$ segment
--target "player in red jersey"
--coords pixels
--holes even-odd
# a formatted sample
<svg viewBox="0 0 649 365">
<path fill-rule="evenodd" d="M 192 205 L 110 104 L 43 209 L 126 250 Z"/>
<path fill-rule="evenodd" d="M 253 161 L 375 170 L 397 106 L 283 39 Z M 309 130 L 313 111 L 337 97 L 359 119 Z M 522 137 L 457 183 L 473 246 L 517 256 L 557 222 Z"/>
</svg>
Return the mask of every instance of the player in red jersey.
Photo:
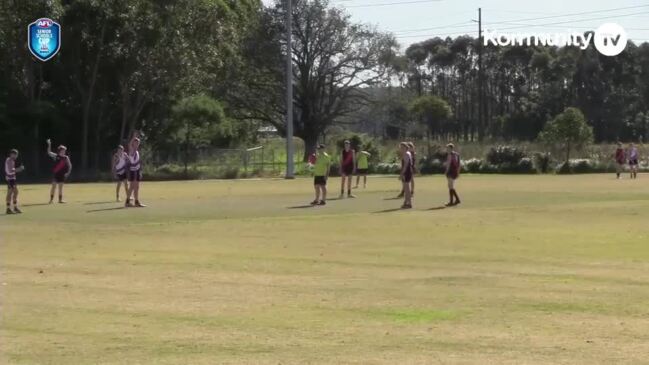
<svg viewBox="0 0 649 365">
<path fill-rule="evenodd" d="M 16 174 L 24 170 L 24 166 L 17 166 L 17 159 L 19 154 L 16 149 L 12 149 L 9 154 L 9 155 L 5 161 L 5 178 L 8 184 L 8 188 L 6 198 L 6 214 L 18 214 L 22 213 L 18 207 L 18 188 L 16 180 Z M 13 209 L 10 207 L 13 201 Z"/>
<path fill-rule="evenodd" d="M 63 187 L 64 183 L 69 176 L 72 170 L 72 165 L 69 156 L 67 156 L 67 148 L 61 144 L 57 149 L 57 153 L 52 152 L 50 138 L 47 141 L 47 155 L 52 158 L 54 162 L 52 186 L 50 192 L 50 199 L 49 203 L 53 204 L 55 192 L 58 185 L 58 197 L 61 204 L 66 203 L 63 199 Z"/>
<path fill-rule="evenodd" d="M 621 142 L 618 142 L 614 157 L 615 158 L 616 166 L 616 173 L 617 179 L 621 179 L 621 174 L 624 170 L 626 155 L 625 151 Z"/>
<path fill-rule="evenodd" d="M 347 193 L 349 198 L 356 198 L 351 192 L 351 188 L 353 176 L 356 172 L 356 160 L 355 151 L 351 147 L 350 141 L 346 140 L 344 142 L 344 148 L 341 154 L 340 166 L 341 182 L 341 192 L 339 198 L 344 198 L 345 182 L 347 182 Z"/>
<path fill-rule="evenodd" d="M 455 147 L 451 142 L 447 146 L 447 154 L 446 169 L 445 174 L 447 178 L 450 199 L 446 206 L 450 207 L 451 206 L 459 205 L 461 202 L 459 197 L 455 189 L 455 182 L 459 177 L 461 168 L 460 155 L 455 151 Z"/>
<path fill-rule="evenodd" d="M 412 156 L 409 150 L 409 145 L 405 142 L 401 142 L 399 146 L 400 147 L 401 163 L 401 168 L 400 179 L 402 183 L 404 194 L 404 202 L 401 208 L 404 209 L 408 209 L 412 208 L 411 191 L 411 183 L 413 178 L 412 163 Z"/>
</svg>

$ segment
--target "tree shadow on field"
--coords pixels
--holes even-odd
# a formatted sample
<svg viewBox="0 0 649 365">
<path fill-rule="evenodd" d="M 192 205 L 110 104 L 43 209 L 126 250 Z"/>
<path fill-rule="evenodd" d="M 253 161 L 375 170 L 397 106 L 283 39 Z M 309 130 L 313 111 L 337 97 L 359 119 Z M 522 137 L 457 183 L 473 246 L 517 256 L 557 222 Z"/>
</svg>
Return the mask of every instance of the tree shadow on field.
<svg viewBox="0 0 649 365">
<path fill-rule="evenodd" d="M 121 210 L 126 209 L 125 207 L 121 206 L 122 207 L 117 207 L 100 209 L 90 210 L 86 211 L 86 213 L 94 213 L 108 211 Z"/>
<path fill-rule="evenodd" d="M 110 204 L 115 203 L 114 199 L 113 201 L 109 201 L 93 202 L 84 203 L 84 205 L 95 205 Z"/>
</svg>

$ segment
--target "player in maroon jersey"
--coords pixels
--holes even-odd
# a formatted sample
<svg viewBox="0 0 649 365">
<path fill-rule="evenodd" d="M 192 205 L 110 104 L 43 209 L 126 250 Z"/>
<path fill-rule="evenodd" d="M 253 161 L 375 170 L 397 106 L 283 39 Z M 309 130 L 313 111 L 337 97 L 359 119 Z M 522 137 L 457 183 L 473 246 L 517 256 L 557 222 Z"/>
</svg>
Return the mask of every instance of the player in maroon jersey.
<svg viewBox="0 0 649 365">
<path fill-rule="evenodd" d="M 455 151 L 455 147 L 451 142 L 447 146 L 447 154 L 446 169 L 445 174 L 447 178 L 450 199 L 446 206 L 455 206 L 461 203 L 460 199 L 455 189 L 455 181 L 459 178 L 460 170 L 461 170 L 460 155 Z"/>
<path fill-rule="evenodd" d="M 350 198 L 356 198 L 351 192 L 351 188 L 353 176 L 356 172 L 356 160 L 355 151 L 351 147 L 350 141 L 346 140 L 344 142 L 344 148 L 341 155 L 340 165 L 341 183 L 341 192 L 339 198 L 344 198 L 345 186 L 345 182 L 347 182 L 347 196 Z"/>
<path fill-rule="evenodd" d="M 6 214 L 18 214 L 22 213 L 18 207 L 18 203 L 17 199 L 18 195 L 18 188 L 16 180 L 16 174 L 23 171 L 25 167 L 17 165 L 17 159 L 19 154 L 16 149 L 12 149 L 9 154 L 9 156 L 5 161 L 5 177 L 7 182 L 8 188 L 6 198 Z M 13 201 L 13 209 L 10 207 Z"/>
<path fill-rule="evenodd" d="M 401 208 L 404 209 L 408 209 L 412 208 L 411 191 L 411 183 L 413 178 L 412 161 L 412 156 L 409 150 L 409 145 L 405 142 L 400 142 L 399 149 L 401 157 L 401 168 L 400 179 L 402 183 L 404 194 L 404 202 Z"/>
<path fill-rule="evenodd" d="M 621 174 L 624 170 L 625 165 L 626 155 L 625 151 L 621 142 L 618 142 L 617 145 L 616 151 L 614 156 L 616 164 L 616 171 L 617 179 L 621 179 Z"/>
<path fill-rule="evenodd" d="M 67 148 L 62 145 L 58 146 L 57 153 L 52 152 L 51 141 L 49 138 L 46 142 L 48 147 L 47 152 L 48 156 L 54 160 L 52 187 L 51 185 L 49 204 L 53 204 L 55 192 L 58 185 L 58 199 L 61 204 L 66 203 L 63 199 L 63 186 L 66 180 L 69 176 L 72 170 L 72 165 L 69 156 L 67 156 Z"/>
</svg>

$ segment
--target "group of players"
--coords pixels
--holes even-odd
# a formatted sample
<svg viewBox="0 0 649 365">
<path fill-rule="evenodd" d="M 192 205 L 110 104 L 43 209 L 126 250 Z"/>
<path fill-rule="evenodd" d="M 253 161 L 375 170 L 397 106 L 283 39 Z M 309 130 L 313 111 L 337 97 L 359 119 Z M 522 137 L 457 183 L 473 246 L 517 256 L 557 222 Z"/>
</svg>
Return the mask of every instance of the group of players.
<svg viewBox="0 0 649 365">
<path fill-rule="evenodd" d="M 364 180 L 364 187 L 367 187 L 368 160 L 371 154 L 359 147 L 357 151 L 353 149 L 350 141 L 346 140 L 340 156 L 340 169 L 341 183 L 339 200 L 345 198 L 345 187 L 347 191 L 347 198 L 356 198 L 352 193 L 352 180 L 356 174 L 356 184 L 354 188 L 358 188 L 361 176 Z M 411 209 L 415 186 L 416 162 L 416 152 L 415 145 L 411 142 L 401 142 L 399 145 L 398 154 L 401 161 L 401 166 L 399 178 L 402 184 L 402 190 L 397 198 L 405 198 L 401 209 Z M 320 143 L 316 149 L 309 162 L 313 167 L 315 198 L 310 205 L 326 205 L 327 193 L 327 181 L 330 173 L 332 158 L 325 150 L 326 146 Z M 449 194 L 449 202 L 445 205 L 449 207 L 459 205 L 461 201 L 455 187 L 455 182 L 459 178 L 461 167 L 460 156 L 450 142 L 447 146 L 447 159 L 445 165 L 445 175 L 447 179 Z"/>
<path fill-rule="evenodd" d="M 142 177 L 140 155 L 139 151 L 140 143 L 139 133 L 135 132 L 128 145 L 128 152 L 120 144 L 113 159 L 113 172 L 118 181 L 116 192 L 116 201 L 120 201 L 120 189 L 123 184 L 126 195 L 125 207 L 144 207 L 139 198 L 139 187 Z M 53 204 L 56 192 L 58 187 L 58 202 L 64 205 L 63 192 L 64 184 L 72 171 L 72 164 L 67 152 L 67 146 L 59 145 L 56 153 L 52 151 L 52 144 L 50 139 L 46 140 L 47 148 L 47 155 L 53 160 L 52 173 L 52 180 L 49 204 Z M 6 214 L 21 214 L 22 212 L 18 206 L 18 199 L 19 191 L 17 181 L 17 174 L 24 171 L 25 167 L 18 162 L 19 153 L 18 149 L 12 149 L 5 161 L 4 168 L 8 188 L 6 198 Z M 134 203 L 130 202 L 133 196 Z"/>
</svg>

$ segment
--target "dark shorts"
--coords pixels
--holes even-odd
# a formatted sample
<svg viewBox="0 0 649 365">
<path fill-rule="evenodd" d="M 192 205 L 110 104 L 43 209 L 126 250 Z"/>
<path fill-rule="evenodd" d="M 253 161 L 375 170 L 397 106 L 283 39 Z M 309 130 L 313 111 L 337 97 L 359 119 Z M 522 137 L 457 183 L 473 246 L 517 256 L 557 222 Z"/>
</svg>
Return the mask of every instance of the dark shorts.
<svg viewBox="0 0 649 365">
<path fill-rule="evenodd" d="M 118 174 L 120 173 L 116 174 L 116 179 L 119 181 L 123 181 L 127 180 L 127 174 L 128 173 L 124 172 L 120 174 Z"/>
<path fill-rule="evenodd" d="M 8 188 L 12 189 L 16 187 L 17 185 L 16 179 L 9 179 L 8 181 L 7 179 Z"/>
<path fill-rule="evenodd" d="M 317 185 L 326 186 L 327 182 L 327 177 L 323 176 L 315 176 L 314 179 L 314 185 Z"/>
<path fill-rule="evenodd" d="M 130 182 L 137 181 L 139 181 L 138 182 L 142 180 L 142 175 L 141 170 L 136 170 L 138 171 L 129 171 L 128 175 L 128 179 Z"/>
<path fill-rule="evenodd" d="M 408 183 L 412 182 L 413 176 L 412 172 L 408 171 L 410 172 L 406 172 L 403 177 L 403 182 Z"/>
<path fill-rule="evenodd" d="M 629 160 L 629 165 L 633 166 L 637 166 L 638 164 L 638 160 L 636 159 L 631 159 L 633 160 Z"/>
<path fill-rule="evenodd" d="M 62 173 L 58 172 L 60 173 L 55 173 L 53 177 L 53 181 L 56 183 L 64 183 L 66 179 L 66 174 L 64 173 Z"/>
<path fill-rule="evenodd" d="M 368 169 L 357 169 L 357 175 L 366 175 L 368 173 Z"/>
<path fill-rule="evenodd" d="M 342 174 L 345 176 L 349 176 L 353 174 L 354 168 L 353 166 L 342 166 Z"/>
</svg>

